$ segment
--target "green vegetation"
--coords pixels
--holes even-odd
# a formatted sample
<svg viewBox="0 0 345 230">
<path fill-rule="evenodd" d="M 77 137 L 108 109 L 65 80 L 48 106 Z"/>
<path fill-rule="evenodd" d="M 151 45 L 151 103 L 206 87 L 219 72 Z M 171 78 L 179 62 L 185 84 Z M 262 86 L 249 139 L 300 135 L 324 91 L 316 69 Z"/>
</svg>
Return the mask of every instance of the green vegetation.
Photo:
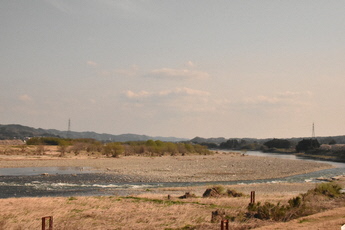
<svg viewBox="0 0 345 230">
<path fill-rule="evenodd" d="M 33 137 L 26 141 L 26 144 L 29 145 L 59 145 L 63 142 L 68 142 L 72 141 L 68 139 L 64 139 L 56 137 Z"/>
<path fill-rule="evenodd" d="M 264 220 L 286 221 L 319 212 L 325 209 L 325 203 L 332 199 L 333 199 L 337 202 L 335 199 L 342 196 L 342 200 L 345 196 L 340 192 L 341 188 L 338 184 L 330 182 L 331 183 L 324 183 L 317 185 L 315 189 L 310 190 L 306 193 L 296 197 L 290 199 L 286 205 L 279 204 L 273 204 L 269 202 L 262 204 L 260 202 L 256 203 L 252 203 L 248 205 L 247 209 L 246 218 L 256 218 Z"/>
<path fill-rule="evenodd" d="M 296 147 L 296 151 L 299 152 L 305 152 L 307 151 L 316 149 L 320 147 L 320 144 L 317 139 L 304 139 L 300 141 L 299 141 Z"/>
<path fill-rule="evenodd" d="M 287 149 L 291 147 L 291 142 L 287 140 L 283 139 L 278 139 L 274 138 L 274 139 L 268 141 L 263 144 L 269 148 L 270 148 Z"/>
<path fill-rule="evenodd" d="M 244 194 L 236 191 L 236 190 L 231 189 L 227 189 L 224 187 L 220 185 L 218 185 L 211 188 L 209 188 L 204 192 L 203 197 L 226 197 L 224 196 L 231 197 L 240 197 L 244 196 Z"/>
<path fill-rule="evenodd" d="M 36 145 L 38 154 L 44 154 L 44 145 L 53 145 L 58 146 L 58 151 L 60 152 L 60 156 L 64 156 L 68 152 L 73 152 L 76 156 L 82 152 L 89 154 L 94 154 L 96 153 L 111 157 L 118 157 L 121 155 L 127 155 L 125 156 L 134 155 L 158 156 L 169 155 L 175 155 L 179 154 L 183 155 L 188 154 L 198 154 L 207 155 L 212 153 L 206 147 L 198 144 L 184 143 L 179 143 L 156 141 L 150 140 L 146 141 L 120 142 L 114 142 L 104 143 L 91 139 L 66 139 L 54 137 L 35 137 L 30 139 L 25 143 L 28 145 Z"/>
<path fill-rule="evenodd" d="M 335 183 L 324 183 L 317 185 L 317 187 L 313 190 L 309 191 L 311 192 L 322 195 L 332 198 L 337 197 L 341 195 L 341 191 L 342 187 L 339 185 Z"/>
</svg>

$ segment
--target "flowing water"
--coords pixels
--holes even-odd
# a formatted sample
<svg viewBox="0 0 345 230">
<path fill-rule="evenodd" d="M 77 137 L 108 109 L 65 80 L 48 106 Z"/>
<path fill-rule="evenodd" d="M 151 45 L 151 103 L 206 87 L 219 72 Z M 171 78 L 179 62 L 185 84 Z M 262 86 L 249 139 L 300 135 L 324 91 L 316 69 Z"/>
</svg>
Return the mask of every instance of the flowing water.
<svg viewBox="0 0 345 230">
<path fill-rule="evenodd" d="M 341 175 L 345 175 L 345 163 L 332 162 L 326 161 L 336 167 L 335 168 L 323 170 L 315 172 L 276 179 L 218 182 L 183 182 L 155 183 L 133 182 L 139 180 L 129 175 L 113 175 L 95 172 L 91 168 L 79 167 L 55 167 L 33 168 L 22 168 L 0 169 L 0 198 L 17 197 L 61 196 L 77 196 L 100 195 L 126 195 L 139 193 L 151 188 L 166 187 L 180 187 L 221 184 L 227 185 L 234 184 L 268 183 L 287 182 L 295 182 L 316 181 L 317 178 L 323 177 L 328 178 Z M 279 154 L 265 153 L 254 151 L 250 151 L 245 154 L 250 155 L 268 157 L 275 157 L 293 160 L 304 160 L 320 162 L 320 161 L 302 158 L 288 154 Z"/>
</svg>

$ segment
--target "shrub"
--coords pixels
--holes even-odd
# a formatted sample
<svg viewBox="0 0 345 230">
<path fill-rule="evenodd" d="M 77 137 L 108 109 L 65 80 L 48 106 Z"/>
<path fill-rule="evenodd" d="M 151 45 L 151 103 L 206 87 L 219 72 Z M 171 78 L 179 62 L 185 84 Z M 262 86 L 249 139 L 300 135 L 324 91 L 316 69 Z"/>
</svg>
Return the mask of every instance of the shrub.
<svg viewBox="0 0 345 230">
<path fill-rule="evenodd" d="M 342 187 L 335 183 L 332 182 L 328 183 L 324 183 L 318 184 L 314 190 L 311 190 L 318 194 L 321 194 L 332 198 L 341 195 L 341 191 Z"/>
<path fill-rule="evenodd" d="M 341 195 L 341 188 L 338 184 L 334 183 L 323 183 L 318 185 L 314 188 L 316 189 L 310 190 L 306 193 L 291 199 L 288 201 L 288 205 L 274 204 L 267 202 L 265 202 L 262 206 L 260 202 L 248 205 L 247 210 L 246 216 L 250 218 L 254 217 L 259 219 L 279 221 L 287 221 L 296 218 L 308 215 L 314 213 L 320 211 L 313 206 L 314 203 L 318 203 L 317 196 L 325 196 L 330 198 L 334 198 Z"/>
<path fill-rule="evenodd" d="M 117 157 L 121 154 L 123 154 L 125 149 L 124 148 L 121 143 L 117 143 L 113 142 L 114 143 L 108 143 L 105 147 L 104 145 L 104 150 L 103 150 L 105 155 L 107 156 L 111 155 L 113 157 Z"/>
<path fill-rule="evenodd" d="M 302 203 L 302 198 L 299 196 L 296 197 L 291 199 L 288 201 L 288 202 L 290 206 L 290 207 L 297 208 L 295 207 L 300 207 Z"/>
<path fill-rule="evenodd" d="M 231 197 L 239 197 L 243 196 L 243 194 L 235 190 L 227 189 L 226 191 L 226 188 L 220 185 L 207 189 L 203 194 L 203 197 L 222 197 L 226 196 Z"/>
<path fill-rule="evenodd" d="M 227 196 L 232 197 L 240 197 L 244 196 L 244 194 L 236 191 L 237 190 L 234 190 L 228 189 L 226 193 L 227 193 Z"/>
</svg>

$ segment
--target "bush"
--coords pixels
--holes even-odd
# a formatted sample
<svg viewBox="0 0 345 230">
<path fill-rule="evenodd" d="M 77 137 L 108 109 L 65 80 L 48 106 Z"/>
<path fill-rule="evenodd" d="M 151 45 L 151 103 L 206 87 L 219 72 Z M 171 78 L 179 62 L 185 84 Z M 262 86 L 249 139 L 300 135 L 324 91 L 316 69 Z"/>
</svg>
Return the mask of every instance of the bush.
<svg viewBox="0 0 345 230">
<path fill-rule="evenodd" d="M 291 199 L 288 201 L 288 205 L 274 204 L 266 201 L 262 206 L 260 202 L 248 205 L 247 210 L 246 216 L 250 218 L 253 217 L 260 219 L 268 220 L 281 221 L 288 221 L 292 219 L 308 215 L 316 212 L 321 210 L 316 210 L 313 203 L 318 203 L 317 195 L 321 196 L 325 196 L 330 198 L 334 198 L 341 195 L 340 189 L 342 189 L 338 184 L 330 182 L 332 183 L 324 183 L 317 185 L 315 189 L 310 190 L 306 193 Z"/>
<path fill-rule="evenodd" d="M 340 195 L 341 195 L 341 191 L 342 187 L 336 183 L 330 182 L 331 183 L 326 183 L 318 184 L 314 190 L 311 190 L 318 194 L 321 194 L 331 198 L 336 197 Z"/>
<path fill-rule="evenodd" d="M 114 143 L 108 143 L 106 146 L 105 145 L 103 150 L 105 155 L 107 156 L 111 155 L 113 157 L 118 157 L 119 155 L 124 153 L 124 148 L 121 143 L 117 143 L 113 142 Z"/>
<path fill-rule="evenodd" d="M 222 197 L 226 196 L 231 197 L 239 197 L 243 196 L 243 193 L 238 192 L 235 190 L 227 189 L 224 187 L 220 185 L 216 186 L 211 188 L 209 188 L 203 193 L 203 197 Z"/>
<path fill-rule="evenodd" d="M 232 197 L 240 197 L 244 196 L 244 194 L 236 191 L 237 190 L 234 190 L 228 189 L 226 193 L 227 193 L 227 196 Z"/>
</svg>

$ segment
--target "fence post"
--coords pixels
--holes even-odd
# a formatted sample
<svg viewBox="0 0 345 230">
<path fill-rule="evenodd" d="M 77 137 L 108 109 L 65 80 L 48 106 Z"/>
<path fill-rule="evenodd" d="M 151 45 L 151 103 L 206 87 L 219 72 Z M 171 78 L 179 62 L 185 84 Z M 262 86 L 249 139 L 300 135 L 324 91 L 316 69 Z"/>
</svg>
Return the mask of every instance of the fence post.
<svg viewBox="0 0 345 230">
<path fill-rule="evenodd" d="M 227 220 L 221 220 L 221 230 L 229 230 L 229 221 Z M 225 227 L 224 225 L 225 223 Z"/>
<path fill-rule="evenodd" d="M 49 221 L 49 228 L 47 230 L 53 230 L 53 217 L 51 216 L 45 216 L 47 217 L 42 217 L 42 230 L 46 230 L 46 220 L 47 218 Z"/>
<path fill-rule="evenodd" d="M 255 191 L 251 191 L 251 199 L 250 203 L 253 204 L 255 203 Z"/>
</svg>

